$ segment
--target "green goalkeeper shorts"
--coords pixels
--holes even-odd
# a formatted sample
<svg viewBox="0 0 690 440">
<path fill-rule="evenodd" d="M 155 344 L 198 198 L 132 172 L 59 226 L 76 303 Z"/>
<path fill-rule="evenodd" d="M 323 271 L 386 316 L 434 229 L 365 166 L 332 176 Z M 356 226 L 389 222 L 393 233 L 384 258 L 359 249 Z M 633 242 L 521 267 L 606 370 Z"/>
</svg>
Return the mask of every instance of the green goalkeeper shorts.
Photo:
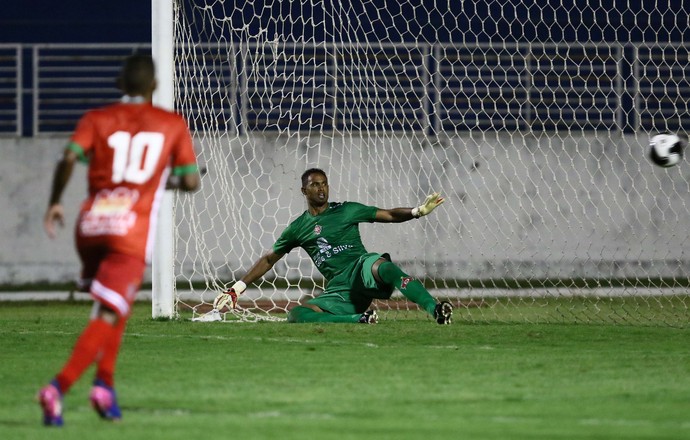
<svg viewBox="0 0 690 440">
<path fill-rule="evenodd" d="M 337 315 L 345 315 L 360 314 L 366 311 L 374 299 L 389 299 L 394 291 L 393 286 L 381 285 L 375 279 L 372 272 L 372 266 L 378 259 L 383 258 L 390 261 L 389 254 L 367 253 L 358 258 L 352 265 L 330 280 L 325 291 L 317 297 L 306 302 L 318 307 L 322 310 Z"/>
</svg>

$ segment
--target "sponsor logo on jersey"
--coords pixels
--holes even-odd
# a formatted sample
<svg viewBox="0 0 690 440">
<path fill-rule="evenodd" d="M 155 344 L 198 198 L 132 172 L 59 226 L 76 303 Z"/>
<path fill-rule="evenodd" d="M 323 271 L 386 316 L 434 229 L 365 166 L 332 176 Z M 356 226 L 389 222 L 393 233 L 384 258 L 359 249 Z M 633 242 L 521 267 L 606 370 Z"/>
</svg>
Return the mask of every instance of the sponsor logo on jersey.
<svg viewBox="0 0 690 440">
<path fill-rule="evenodd" d="M 339 253 L 345 251 L 354 247 L 353 245 L 346 245 L 332 246 L 325 237 L 320 237 L 315 241 L 319 249 L 318 254 L 313 255 L 312 259 L 317 267 L 321 267 L 321 266 L 326 260 Z"/>
<path fill-rule="evenodd" d="M 137 214 L 131 210 L 139 198 L 139 192 L 135 189 L 131 189 L 124 187 L 119 187 L 112 190 L 104 189 L 97 193 L 89 211 L 84 214 L 81 220 L 80 227 L 81 233 L 86 236 L 105 235 L 117 235 L 122 236 L 126 234 L 136 222 Z"/>
<path fill-rule="evenodd" d="M 321 237 L 317 239 L 317 245 L 319 248 L 320 253 L 329 253 L 332 247 L 325 238 Z"/>
</svg>

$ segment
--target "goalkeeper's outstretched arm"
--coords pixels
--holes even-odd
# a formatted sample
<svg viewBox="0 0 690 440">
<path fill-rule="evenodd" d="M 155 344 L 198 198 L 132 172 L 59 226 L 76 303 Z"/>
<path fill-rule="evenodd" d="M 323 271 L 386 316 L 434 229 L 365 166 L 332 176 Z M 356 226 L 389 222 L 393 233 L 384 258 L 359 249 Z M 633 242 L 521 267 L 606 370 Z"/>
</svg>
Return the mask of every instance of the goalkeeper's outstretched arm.
<svg viewBox="0 0 690 440">
<path fill-rule="evenodd" d="M 268 272 L 285 254 L 276 254 L 273 250 L 270 250 L 256 261 L 243 277 L 234 283 L 232 287 L 227 291 L 218 295 L 214 301 L 214 309 L 219 310 L 226 306 L 232 309 L 236 308 L 239 296 L 246 290 L 247 286 L 260 278 Z"/>
<path fill-rule="evenodd" d="M 257 260 L 241 279 L 241 281 L 248 285 L 252 283 L 260 278 L 273 268 L 273 266 L 285 255 L 276 253 L 272 250 L 270 250 Z"/>
<path fill-rule="evenodd" d="M 419 206 L 412 208 L 379 209 L 376 214 L 375 221 L 377 222 L 394 223 L 404 222 L 427 215 L 433 211 L 437 207 L 442 204 L 445 200 L 439 193 L 434 193 L 427 196 L 424 202 Z"/>
</svg>

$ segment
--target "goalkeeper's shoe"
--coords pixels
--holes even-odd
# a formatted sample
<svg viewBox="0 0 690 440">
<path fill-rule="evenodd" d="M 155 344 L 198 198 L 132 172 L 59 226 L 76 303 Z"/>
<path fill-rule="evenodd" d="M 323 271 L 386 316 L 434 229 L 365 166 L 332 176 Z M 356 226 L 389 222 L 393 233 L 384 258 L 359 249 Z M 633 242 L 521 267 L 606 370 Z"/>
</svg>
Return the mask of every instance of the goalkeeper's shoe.
<svg viewBox="0 0 690 440">
<path fill-rule="evenodd" d="M 62 395 L 58 387 L 55 382 L 52 382 L 40 390 L 38 394 L 38 399 L 43 411 L 43 424 L 46 426 L 63 426 L 62 409 Z"/>
<path fill-rule="evenodd" d="M 378 321 L 378 316 L 375 310 L 369 310 L 365 312 L 364 312 L 359 319 L 359 323 L 370 324 L 376 324 Z"/>
<path fill-rule="evenodd" d="M 90 401 L 92 406 L 102 419 L 113 421 L 117 421 L 122 418 L 121 411 L 118 405 L 115 390 L 107 385 L 101 380 L 97 379 L 94 384 L 90 393 Z"/>
<path fill-rule="evenodd" d="M 435 305 L 434 314 L 434 318 L 438 324 L 445 325 L 451 324 L 452 320 L 452 316 L 453 308 L 450 302 L 446 301 L 443 301 Z"/>
</svg>

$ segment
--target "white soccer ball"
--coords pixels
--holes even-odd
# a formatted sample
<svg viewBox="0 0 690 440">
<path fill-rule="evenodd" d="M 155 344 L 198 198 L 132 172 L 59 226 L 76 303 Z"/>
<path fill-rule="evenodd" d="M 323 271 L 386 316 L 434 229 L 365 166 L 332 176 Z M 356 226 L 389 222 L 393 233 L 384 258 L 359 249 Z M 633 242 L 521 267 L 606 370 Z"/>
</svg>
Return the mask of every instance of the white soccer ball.
<svg viewBox="0 0 690 440">
<path fill-rule="evenodd" d="M 659 134 L 652 137 L 649 144 L 648 154 L 651 161 L 655 164 L 662 167 L 670 167 L 678 164 L 681 160 L 683 156 L 683 151 L 685 142 L 676 134 Z"/>
</svg>

